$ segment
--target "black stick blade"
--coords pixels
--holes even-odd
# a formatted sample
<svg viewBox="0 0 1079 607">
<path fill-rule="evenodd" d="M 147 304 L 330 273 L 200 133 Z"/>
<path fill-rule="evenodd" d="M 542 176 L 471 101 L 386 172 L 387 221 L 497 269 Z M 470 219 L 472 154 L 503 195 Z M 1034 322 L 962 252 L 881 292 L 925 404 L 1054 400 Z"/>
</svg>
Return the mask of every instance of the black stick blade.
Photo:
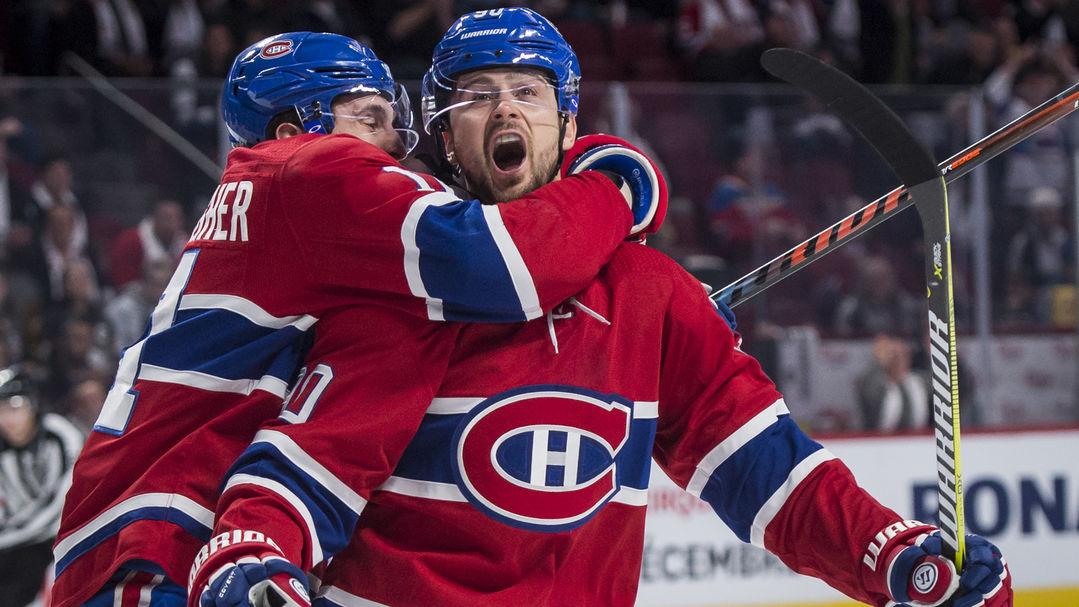
<svg viewBox="0 0 1079 607">
<path fill-rule="evenodd" d="M 905 185 L 911 186 L 940 177 L 940 172 L 932 156 L 913 136 L 895 113 L 862 85 L 845 74 L 800 51 L 787 48 L 768 49 L 762 56 L 761 64 L 770 74 L 807 92 L 820 101 L 852 127 L 877 151 Z"/>
</svg>

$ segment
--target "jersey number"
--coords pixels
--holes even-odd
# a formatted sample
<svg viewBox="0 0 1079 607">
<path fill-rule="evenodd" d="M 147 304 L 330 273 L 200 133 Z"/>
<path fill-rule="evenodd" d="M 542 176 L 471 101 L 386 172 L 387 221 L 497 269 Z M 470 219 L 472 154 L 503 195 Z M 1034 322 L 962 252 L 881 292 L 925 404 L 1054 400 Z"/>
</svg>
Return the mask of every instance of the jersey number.
<svg viewBox="0 0 1079 607">
<path fill-rule="evenodd" d="M 193 270 L 199 252 L 197 248 L 183 253 L 177 268 L 150 317 L 150 325 L 147 332 L 139 341 L 125 349 L 121 358 L 115 380 L 106 398 L 94 428 L 97 431 L 118 436 L 123 434 L 129 421 L 138 398 L 138 392 L 132 388 L 137 381 L 141 365 L 142 351 L 149 339 L 172 326 L 181 297 Z"/>
</svg>

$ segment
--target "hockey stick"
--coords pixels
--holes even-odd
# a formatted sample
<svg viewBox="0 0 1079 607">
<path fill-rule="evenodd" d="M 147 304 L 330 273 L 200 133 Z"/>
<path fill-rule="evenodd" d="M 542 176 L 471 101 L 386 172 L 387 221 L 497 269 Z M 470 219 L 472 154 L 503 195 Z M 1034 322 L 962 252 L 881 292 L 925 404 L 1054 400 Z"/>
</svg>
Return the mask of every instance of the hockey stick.
<svg viewBox="0 0 1079 607">
<path fill-rule="evenodd" d="M 844 73 L 804 53 L 788 49 L 772 49 L 763 54 L 762 64 L 769 73 L 798 87 L 814 96 L 863 136 L 886 161 L 904 184 L 912 184 L 905 190 L 920 214 L 925 241 L 932 244 L 926 261 L 929 325 L 933 372 L 933 401 L 938 472 L 938 520 L 946 558 L 954 560 L 958 572 L 962 570 L 965 545 L 959 440 L 959 407 L 948 207 L 946 182 L 933 158 L 914 137 L 904 124 L 882 101 Z M 898 201 L 898 196 L 885 198 L 884 207 L 891 200 Z"/>
<path fill-rule="evenodd" d="M 821 257 L 910 206 L 913 201 L 907 188 L 902 186 L 867 205 L 712 294 L 712 299 L 719 299 L 734 308 L 806 266 L 809 261 Z M 936 166 L 949 184 L 1047 126 L 1079 109 L 1079 82 L 994 132 L 949 158 Z"/>
</svg>

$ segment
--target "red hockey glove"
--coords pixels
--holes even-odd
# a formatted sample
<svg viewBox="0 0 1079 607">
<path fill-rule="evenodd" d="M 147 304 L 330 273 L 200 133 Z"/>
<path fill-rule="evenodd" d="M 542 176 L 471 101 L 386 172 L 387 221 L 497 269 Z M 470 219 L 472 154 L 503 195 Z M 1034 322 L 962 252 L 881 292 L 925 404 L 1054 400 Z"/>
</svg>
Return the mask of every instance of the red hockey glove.
<svg viewBox="0 0 1079 607">
<path fill-rule="evenodd" d="M 655 233 L 661 226 L 666 214 L 668 193 L 665 181 L 655 164 L 638 149 L 623 139 L 606 134 L 594 134 L 580 137 L 566 154 L 561 169 L 562 176 L 577 174 L 585 170 L 599 170 L 611 172 L 621 177 L 630 188 L 632 195 L 631 207 L 634 217 L 634 224 L 630 234 Z"/>
<path fill-rule="evenodd" d="M 913 521 L 906 521 L 888 527 L 876 536 L 867 553 L 864 563 L 885 577 L 887 591 L 892 601 L 901 606 L 918 607 L 934 607 L 951 598 L 953 607 L 1011 607 L 1013 601 L 1010 574 L 999 550 L 984 538 L 974 535 L 966 535 L 967 549 L 962 575 L 956 575 L 954 564 L 942 556 L 943 544 L 940 533 L 936 528 Z M 911 536 L 910 530 L 922 531 L 920 535 Z"/>
<path fill-rule="evenodd" d="M 188 607 L 310 607 L 306 577 L 300 569 L 285 559 L 279 547 L 269 538 L 257 531 L 232 530 L 213 537 L 196 556 L 189 579 Z"/>
</svg>

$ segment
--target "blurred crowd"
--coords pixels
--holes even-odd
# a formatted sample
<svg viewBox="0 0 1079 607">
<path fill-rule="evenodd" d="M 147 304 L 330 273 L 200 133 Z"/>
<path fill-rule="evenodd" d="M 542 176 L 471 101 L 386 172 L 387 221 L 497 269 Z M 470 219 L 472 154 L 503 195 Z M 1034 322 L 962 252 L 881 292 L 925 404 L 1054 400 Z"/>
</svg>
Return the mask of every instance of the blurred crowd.
<svg viewBox="0 0 1079 607">
<path fill-rule="evenodd" d="M 553 19 L 583 58 L 584 75 L 595 80 L 680 80 L 750 82 L 766 79 L 756 60 L 764 48 L 783 46 L 823 52 L 864 83 L 981 84 L 998 66 L 1032 41 L 1048 42 L 1053 59 L 1066 62 L 1079 38 L 1079 6 L 1062 0 L 696 0 L 653 2 L 642 0 L 521 0 L 506 2 L 487 0 L 308 0 L 283 3 L 266 0 L 10 0 L 2 5 L 3 72 L 24 75 L 63 75 L 65 52 L 76 53 L 110 76 L 157 77 L 192 73 L 206 77 L 223 77 L 234 52 L 270 34 L 285 30 L 331 31 L 352 36 L 373 46 L 403 79 L 422 75 L 434 43 L 457 16 L 467 11 L 526 4 Z"/>
<path fill-rule="evenodd" d="M 661 2 L 618 0 L 491 2 L 484 0 L 313 0 L 282 3 L 265 0 L 8 0 L 0 4 L 0 226 L 0 368 L 21 360 L 44 378 L 46 409 L 63 412 L 85 431 L 91 428 L 123 347 L 136 340 L 213 185 L 125 120 L 110 106 L 65 93 L 38 104 L 11 76 L 71 76 L 71 53 L 110 77 L 156 78 L 167 85 L 167 95 L 145 95 L 160 117 L 213 158 L 220 158 L 216 90 L 236 51 L 284 29 L 346 33 L 371 45 L 401 78 L 414 84 L 426 67 L 434 43 L 455 17 L 466 11 L 525 3 L 551 17 L 578 51 L 584 74 L 583 130 L 606 130 L 631 139 L 655 155 L 672 183 L 671 221 L 655 242 L 715 287 L 725 284 L 895 185 L 884 169 L 864 165 L 864 148 L 826 111 L 801 101 L 771 109 L 763 131 L 752 94 L 715 104 L 686 82 L 758 83 L 768 80 L 756 62 L 763 48 L 797 47 L 829 60 L 868 84 L 952 86 L 931 97 L 933 107 L 898 108 L 943 158 L 967 145 L 971 90 L 983 91 L 988 104 L 987 126 L 1001 125 L 1078 80 L 1079 3 L 1050 0 L 692 0 Z M 737 310 L 749 346 L 766 343 L 782 325 L 813 324 L 826 336 L 875 338 L 877 346 L 857 389 L 863 419 L 852 426 L 892 430 L 927 425 L 923 313 L 923 251 L 917 219 L 911 212 L 839 251 L 828 264 L 816 264 L 767 297 Z M 993 213 L 994 321 L 1001 327 L 1042 330 L 1075 327 L 1073 142 L 1065 125 L 1045 129 L 1002 159 L 990 185 Z M 969 302 L 970 274 L 959 270 L 958 299 Z M 663 87 L 627 88 L 602 82 L 663 81 Z M 970 329 L 971 310 L 960 304 L 960 326 Z M 959 222 L 969 197 L 957 188 Z M 915 99 L 914 89 L 900 87 L 897 99 Z"/>
</svg>

